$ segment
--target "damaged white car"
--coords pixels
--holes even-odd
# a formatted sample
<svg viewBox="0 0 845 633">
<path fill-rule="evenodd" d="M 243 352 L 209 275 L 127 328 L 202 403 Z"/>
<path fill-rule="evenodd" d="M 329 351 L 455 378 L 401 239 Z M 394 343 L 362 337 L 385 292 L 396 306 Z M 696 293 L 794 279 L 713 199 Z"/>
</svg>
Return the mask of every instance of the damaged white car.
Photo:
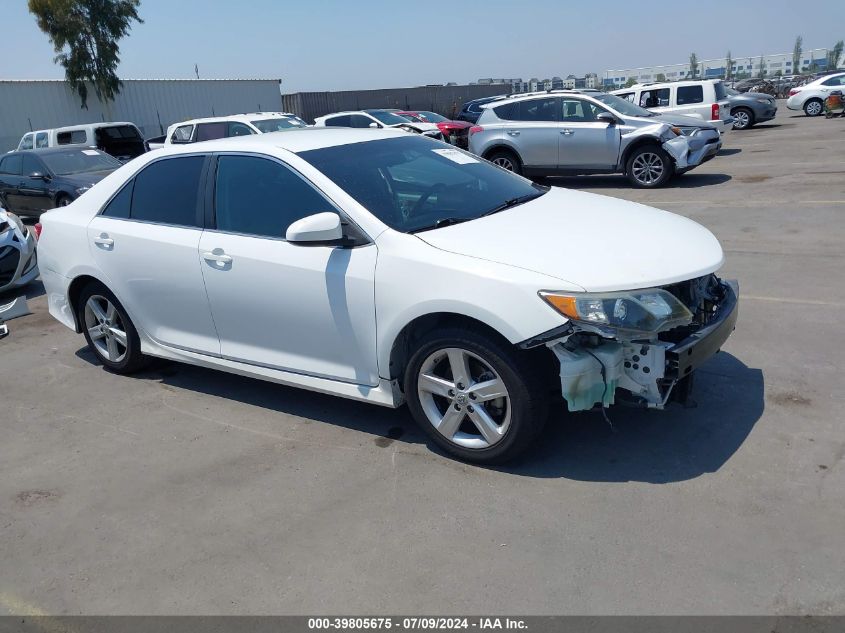
<svg viewBox="0 0 845 633">
<path fill-rule="evenodd" d="M 612 198 L 538 185 L 440 141 L 390 130 L 313 129 L 208 142 L 146 154 L 116 171 L 71 205 L 45 214 L 38 256 L 51 314 L 84 336 L 94 353 L 112 372 L 131 373 L 156 356 L 392 407 L 407 402 L 416 420 L 437 444 L 460 459 L 493 464 L 510 459 L 531 443 L 546 422 L 549 403 L 562 394 L 570 411 L 585 411 L 623 400 L 645 407 L 662 408 L 675 392 L 684 395 L 695 369 L 718 350 L 733 330 L 737 315 L 737 288 L 715 276 L 723 261 L 722 249 L 710 231 L 681 216 Z"/>
</svg>

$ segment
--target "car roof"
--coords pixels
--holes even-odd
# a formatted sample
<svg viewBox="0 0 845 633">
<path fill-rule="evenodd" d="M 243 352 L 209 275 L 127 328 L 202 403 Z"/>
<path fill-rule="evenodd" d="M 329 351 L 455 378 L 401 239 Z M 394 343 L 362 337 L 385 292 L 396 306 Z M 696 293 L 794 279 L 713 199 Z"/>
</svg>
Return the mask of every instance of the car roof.
<svg viewBox="0 0 845 633">
<path fill-rule="evenodd" d="M 497 100 L 480 105 L 483 110 L 501 105 L 501 102 L 517 102 L 545 96 L 575 95 L 589 98 L 595 93 L 600 93 L 601 91 L 589 89 L 590 90 L 574 89 L 556 89 L 552 90 L 524 93 L 516 93 L 504 96 Z"/>
<path fill-rule="evenodd" d="M 619 90 L 631 90 L 645 88 L 647 87 L 652 88 L 658 86 L 674 86 L 697 84 L 721 82 L 722 79 L 692 79 L 690 80 L 667 81 L 663 82 L 648 82 L 640 83 L 627 87 L 620 88 Z"/>
<path fill-rule="evenodd" d="M 229 121 L 250 122 L 258 117 L 271 118 L 296 117 L 297 115 L 285 112 L 254 112 L 252 113 L 242 113 L 230 115 L 200 118 L 187 120 L 176 123 L 171 126 L 180 127 L 184 125 L 193 125 L 203 123 L 225 122 Z"/>
<path fill-rule="evenodd" d="M 276 148 L 296 153 L 375 140 L 409 136 L 408 132 L 388 128 L 384 129 L 325 127 L 310 127 L 263 134 L 226 138 L 187 144 L 168 145 L 159 150 L 153 150 L 164 155 L 187 153 L 229 151 L 246 151 L 271 152 Z"/>
<path fill-rule="evenodd" d="M 19 150 L 8 152 L 8 154 L 37 154 L 39 155 L 60 153 L 70 151 L 96 151 L 99 153 L 105 153 L 92 146 L 83 146 L 80 144 L 76 145 L 69 145 L 45 148 L 38 148 Z"/>
</svg>

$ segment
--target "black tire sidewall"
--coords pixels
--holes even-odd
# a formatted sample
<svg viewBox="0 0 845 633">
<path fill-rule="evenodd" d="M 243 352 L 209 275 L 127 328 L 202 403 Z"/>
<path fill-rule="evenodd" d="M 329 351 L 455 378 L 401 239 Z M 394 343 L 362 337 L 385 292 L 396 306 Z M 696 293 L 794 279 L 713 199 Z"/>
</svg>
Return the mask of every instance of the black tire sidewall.
<svg viewBox="0 0 845 633">
<path fill-rule="evenodd" d="M 814 117 L 819 116 L 824 113 L 824 103 L 822 100 L 815 98 L 810 99 L 804 104 L 803 109 L 806 116 Z M 818 113 L 814 115 L 809 114 L 807 110 L 810 104 L 815 102 L 820 104 L 820 109 Z"/>
<path fill-rule="evenodd" d="M 132 373 L 145 366 L 148 360 L 141 352 L 140 340 L 134 325 L 122 305 L 111 291 L 104 285 L 98 282 L 91 282 L 83 288 L 79 296 L 77 308 L 77 318 L 89 348 L 103 366 L 114 373 L 123 374 Z M 88 300 L 92 295 L 99 295 L 108 299 L 115 307 L 124 323 L 127 340 L 127 352 L 122 360 L 116 363 L 102 356 L 96 348 L 91 339 L 85 323 L 85 307 Z"/>
<path fill-rule="evenodd" d="M 664 185 L 671 179 L 674 174 L 675 168 L 674 163 L 668 153 L 659 146 L 650 144 L 640 146 L 634 149 L 628 157 L 626 164 L 626 171 L 629 181 L 636 187 L 646 189 L 651 189 L 658 188 Z M 646 152 L 654 153 L 661 157 L 665 164 L 665 168 L 662 176 L 655 183 L 649 184 L 644 184 L 637 181 L 633 174 L 632 167 L 634 161 L 638 155 Z"/>
<path fill-rule="evenodd" d="M 456 328 L 431 332 L 420 340 L 406 367 L 403 382 L 406 400 L 411 413 L 417 423 L 433 442 L 446 452 L 464 461 L 492 465 L 512 460 L 527 448 L 545 424 L 548 413 L 548 401 L 541 378 L 531 371 L 530 365 L 519 358 L 516 351 L 486 336 L 469 329 Z M 429 421 L 419 401 L 417 390 L 419 371 L 422 364 L 429 355 L 436 351 L 448 347 L 463 348 L 477 355 L 492 367 L 505 383 L 510 397 L 511 421 L 504 438 L 494 445 L 485 449 L 469 449 L 455 445 L 440 434 Z"/>
</svg>

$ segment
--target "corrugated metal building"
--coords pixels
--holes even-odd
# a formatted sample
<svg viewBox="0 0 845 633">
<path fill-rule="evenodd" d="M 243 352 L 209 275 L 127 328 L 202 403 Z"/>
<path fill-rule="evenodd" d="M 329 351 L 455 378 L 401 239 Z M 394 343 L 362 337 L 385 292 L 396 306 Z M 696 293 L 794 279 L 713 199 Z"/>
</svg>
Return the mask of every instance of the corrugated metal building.
<svg viewBox="0 0 845 633">
<path fill-rule="evenodd" d="M 147 138 L 164 134 L 168 125 L 191 118 L 257 111 L 277 111 L 281 108 L 280 79 L 208 80 L 124 80 L 121 91 L 112 102 L 104 104 L 97 99 L 93 89 L 89 88 L 88 110 L 82 109 L 80 100 L 64 80 L 0 80 L 0 153 L 14 148 L 25 133 L 34 130 L 101 121 L 130 121 L 135 123 Z"/>
<path fill-rule="evenodd" d="M 409 88 L 324 92 L 307 92 L 282 95 L 282 110 L 296 114 L 311 124 L 316 117 L 335 112 L 373 108 L 397 108 L 407 110 L 433 111 L 449 118 L 454 118 L 465 102 L 475 99 L 507 93 L 511 91 L 511 85 L 491 84 L 483 85 L 440 85 Z"/>
</svg>

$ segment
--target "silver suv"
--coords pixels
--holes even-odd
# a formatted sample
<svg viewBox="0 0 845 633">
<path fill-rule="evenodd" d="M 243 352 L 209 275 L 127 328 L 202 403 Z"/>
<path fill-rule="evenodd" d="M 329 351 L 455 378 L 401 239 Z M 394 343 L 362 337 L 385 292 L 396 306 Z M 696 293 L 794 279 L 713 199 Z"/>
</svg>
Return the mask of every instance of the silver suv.
<svg viewBox="0 0 845 633">
<path fill-rule="evenodd" d="M 663 186 L 671 177 L 688 171 L 715 156 L 721 146 L 720 134 L 715 127 L 698 119 L 674 115 L 658 115 L 616 96 L 600 92 L 552 91 L 510 97 L 484 105 L 476 126 L 470 129 L 469 150 L 505 169 L 529 176 L 624 173 L 634 186 L 648 188 Z"/>
</svg>

